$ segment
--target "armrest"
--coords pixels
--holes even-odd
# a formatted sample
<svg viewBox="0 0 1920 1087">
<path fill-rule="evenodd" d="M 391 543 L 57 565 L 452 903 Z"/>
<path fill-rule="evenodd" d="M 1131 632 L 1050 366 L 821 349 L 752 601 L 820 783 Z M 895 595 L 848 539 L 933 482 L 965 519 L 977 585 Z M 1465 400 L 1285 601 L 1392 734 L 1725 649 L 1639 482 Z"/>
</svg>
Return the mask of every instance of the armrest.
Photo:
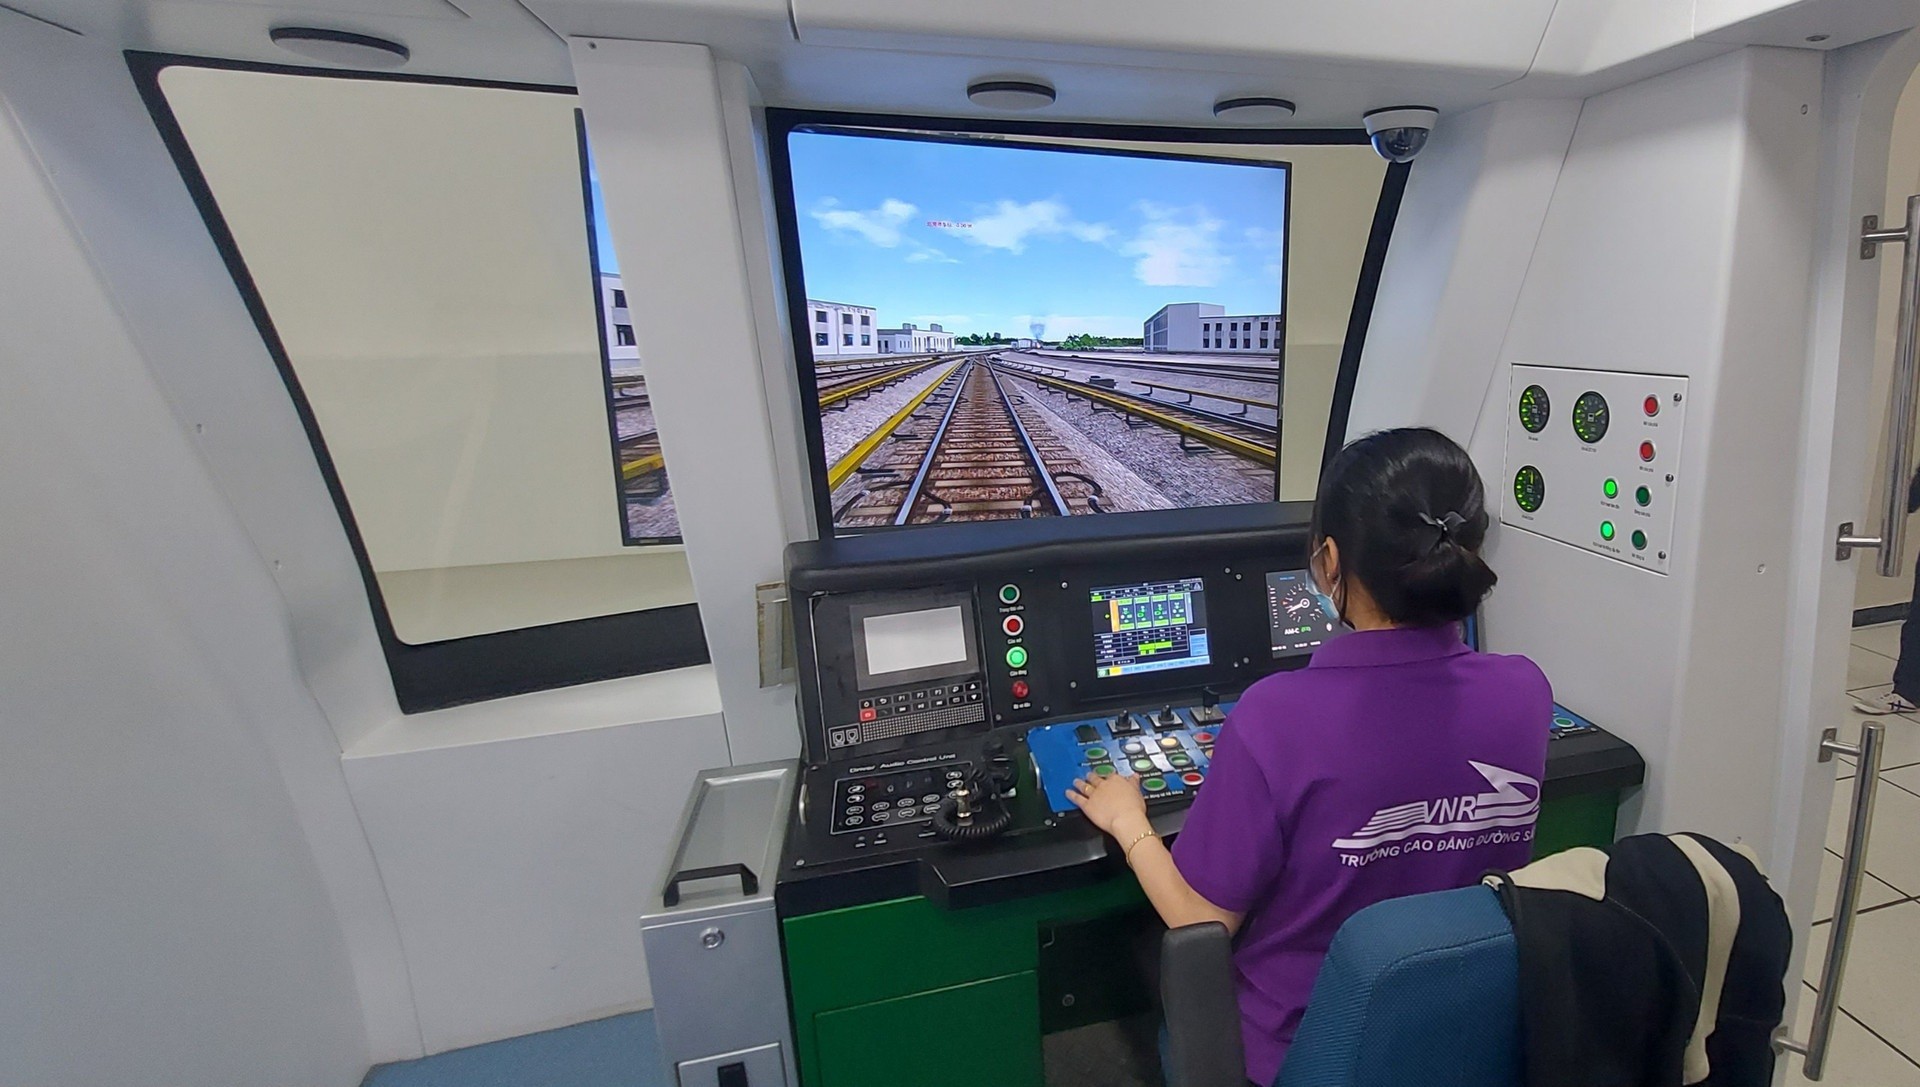
<svg viewBox="0 0 1920 1087">
<path fill-rule="evenodd" d="M 1168 1087 L 1244 1087 L 1246 1074 L 1239 1015 L 1231 959 L 1231 936 L 1220 922 L 1207 922 L 1169 930 L 1162 941 L 1161 993 L 1166 1022 Z"/>
</svg>

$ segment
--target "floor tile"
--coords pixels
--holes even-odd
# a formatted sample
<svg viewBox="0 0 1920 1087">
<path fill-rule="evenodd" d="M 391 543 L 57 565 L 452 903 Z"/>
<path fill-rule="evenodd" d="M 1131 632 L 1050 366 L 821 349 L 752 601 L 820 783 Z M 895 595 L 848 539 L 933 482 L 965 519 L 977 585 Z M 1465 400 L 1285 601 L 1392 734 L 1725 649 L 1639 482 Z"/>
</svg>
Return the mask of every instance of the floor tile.
<svg viewBox="0 0 1920 1087">
<path fill-rule="evenodd" d="M 1876 791 L 1875 812 L 1869 839 L 1867 871 L 1908 896 L 1920 892 L 1920 796 L 1884 785 Z M 1826 838 L 1827 849 L 1843 854 L 1852 789 L 1851 783 L 1836 786 Z"/>
<path fill-rule="evenodd" d="M 1895 663 L 1893 659 L 1853 645 L 1849 652 L 1847 690 L 1854 691 L 1869 687 L 1891 683 Z"/>
<path fill-rule="evenodd" d="M 1909 792 L 1920 793 L 1920 766 L 1908 766 L 1889 770 L 1883 770 L 1882 777 L 1883 783 L 1890 783 Z"/>
<path fill-rule="evenodd" d="M 1920 1068 L 1849 1016 L 1841 1013 L 1837 1018 L 1820 1086 L 1825 1087 L 1920 1087 Z M 1814 997 L 1813 991 L 1803 987 L 1792 1038 L 1803 1043 L 1809 1035 Z M 1802 1075 L 1802 1058 L 1789 1053 L 1783 1058 L 1786 1069 L 1784 1082 L 1787 1087 L 1797 1087 L 1812 1083 Z"/>
<path fill-rule="evenodd" d="M 1903 1054 L 1920 1054 L 1920 989 L 1920 903 L 1909 902 L 1861 914 L 1855 921 L 1854 936 L 1841 989 L 1840 1006 Z M 1816 952 L 1824 954 L 1825 933 L 1832 925 L 1818 926 L 1810 940 L 1810 960 Z M 1817 975 L 1818 967 L 1815 963 L 1809 971 Z"/>
<path fill-rule="evenodd" d="M 422 1059 L 378 1066 L 371 1070 L 362 1087 L 626 1087 L 666 1087 L 668 1076 L 663 1064 L 651 1011 L 642 1011 L 437 1054 Z"/>
<path fill-rule="evenodd" d="M 1815 901 L 1815 923 L 1831 920 L 1838 889 L 1842 860 L 1836 853 L 1826 851 Z M 1860 909 L 1871 909 L 1897 901 L 1908 896 L 1869 874 L 1863 881 L 1860 900 Z"/>
<path fill-rule="evenodd" d="M 1901 623 L 1890 623 L 1869 627 L 1855 628 L 1852 632 L 1851 641 L 1853 645 L 1892 659 L 1898 659 Z"/>
<path fill-rule="evenodd" d="M 1876 722 L 1883 725 L 1882 770 L 1886 771 L 1920 764 L 1920 720 L 1911 715 L 1899 714 L 1875 716 L 1860 714 L 1852 709 L 1852 695 L 1848 695 L 1833 721 L 1840 741 L 1851 744 L 1859 741 L 1862 723 Z M 1838 760 L 1844 768 L 1839 776 L 1851 776 L 1850 770 L 1854 760 L 1842 755 Z M 1875 694 L 1890 688 L 1881 687 L 1869 689 Z"/>
</svg>

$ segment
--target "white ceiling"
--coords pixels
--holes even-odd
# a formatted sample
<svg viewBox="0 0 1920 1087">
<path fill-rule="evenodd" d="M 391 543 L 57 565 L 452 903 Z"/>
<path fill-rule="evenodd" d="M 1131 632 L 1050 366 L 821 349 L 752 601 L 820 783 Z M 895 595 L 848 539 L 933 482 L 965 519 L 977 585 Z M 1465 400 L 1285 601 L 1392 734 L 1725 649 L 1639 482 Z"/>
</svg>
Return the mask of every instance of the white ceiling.
<svg viewBox="0 0 1920 1087">
<path fill-rule="evenodd" d="M 1912 26 L 1920 17 L 1914 0 L 1346 0 L 1189 0 L 1181 4 L 1110 0 L 656 0 L 0 0 L 0 6 L 50 21 L 111 46 L 274 63 L 303 63 L 267 40 L 271 26 L 320 25 L 398 39 L 413 51 L 404 71 L 479 79 L 569 85 L 574 81 L 562 35 L 700 42 L 751 69 L 768 104 L 955 115 L 983 113 L 963 97 L 966 83 L 993 74 L 1037 76 L 1057 85 L 1058 103 L 1035 117 L 1212 126 L 1211 102 L 1229 95 L 1274 94 L 1297 101 L 1301 127 L 1353 127 L 1366 109 L 1412 102 L 1454 112 L 1498 98 L 1583 96 L 1750 43 L 1830 49 Z"/>
</svg>

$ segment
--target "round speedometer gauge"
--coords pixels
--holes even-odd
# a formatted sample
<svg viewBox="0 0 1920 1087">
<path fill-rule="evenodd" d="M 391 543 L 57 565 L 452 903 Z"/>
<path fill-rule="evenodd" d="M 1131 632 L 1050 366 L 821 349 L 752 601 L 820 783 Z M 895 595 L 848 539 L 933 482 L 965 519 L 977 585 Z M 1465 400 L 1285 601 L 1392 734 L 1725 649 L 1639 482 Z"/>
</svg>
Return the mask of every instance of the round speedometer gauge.
<svg viewBox="0 0 1920 1087">
<path fill-rule="evenodd" d="M 1521 394 L 1518 403 L 1518 415 L 1523 428 L 1529 433 L 1537 434 L 1544 430 L 1550 421 L 1551 405 L 1547 391 L 1541 385 L 1530 385 Z"/>
<path fill-rule="evenodd" d="M 1610 423 L 1610 411 L 1606 400 L 1599 392 L 1589 391 L 1582 394 L 1576 401 L 1572 410 L 1572 424 L 1576 434 L 1583 443 L 1590 445 L 1599 443 L 1608 431 Z"/>
</svg>

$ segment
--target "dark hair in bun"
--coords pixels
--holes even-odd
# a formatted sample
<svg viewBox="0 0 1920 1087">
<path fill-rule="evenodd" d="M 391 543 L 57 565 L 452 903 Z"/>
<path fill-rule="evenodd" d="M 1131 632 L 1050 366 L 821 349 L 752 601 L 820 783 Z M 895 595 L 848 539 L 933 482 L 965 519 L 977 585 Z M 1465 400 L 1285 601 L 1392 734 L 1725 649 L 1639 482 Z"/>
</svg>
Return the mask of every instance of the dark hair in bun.
<svg viewBox="0 0 1920 1087">
<path fill-rule="evenodd" d="M 1497 582 L 1496 575 L 1479 555 L 1490 523 L 1481 476 L 1464 450 L 1447 436 L 1428 428 L 1402 428 L 1372 433 L 1345 446 L 1324 469 L 1314 508 L 1310 540 L 1315 551 L 1329 536 L 1338 542 L 1341 574 L 1357 578 L 1392 623 L 1410 626 L 1434 626 L 1471 616 Z"/>
</svg>

